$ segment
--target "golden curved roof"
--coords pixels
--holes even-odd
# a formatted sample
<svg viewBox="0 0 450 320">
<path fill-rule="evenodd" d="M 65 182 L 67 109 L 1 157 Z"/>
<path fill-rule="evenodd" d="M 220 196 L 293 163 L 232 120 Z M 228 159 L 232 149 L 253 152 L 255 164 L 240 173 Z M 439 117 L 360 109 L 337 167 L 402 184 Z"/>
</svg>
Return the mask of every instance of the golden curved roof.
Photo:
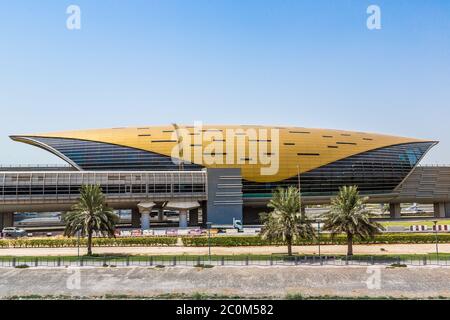
<svg viewBox="0 0 450 320">
<path fill-rule="evenodd" d="M 350 156 L 371 150 L 398 144 L 433 141 L 369 133 L 323 129 L 315 129 L 296 127 L 245 126 L 239 125 L 203 125 L 200 129 L 193 126 L 170 125 L 166 126 L 147 126 L 58 132 L 39 134 L 10 136 L 17 141 L 28 142 L 19 138 L 31 138 L 36 137 L 77 139 L 114 144 L 154 152 L 164 155 L 171 156 L 180 136 L 184 139 L 192 139 L 190 152 L 185 150 L 179 155 L 184 159 L 206 167 L 241 167 L 243 179 L 258 182 L 272 182 L 286 179 L 311 170 Z M 229 140 L 225 134 L 231 130 L 235 130 L 235 132 L 254 132 L 257 136 L 246 137 L 245 142 L 238 142 L 234 147 L 235 155 L 239 146 L 244 148 L 245 152 L 249 151 L 249 140 L 254 139 L 266 141 L 269 147 L 268 152 L 271 152 L 270 148 L 275 140 L 279 141 L 278 157 L 279 161 L 279 168 L 275 174 L 269 175 L 261 175 L 261 168 L 269 166 L 259 163 L 253 164 L 246 159 L 244 164 L 205 164 L 203 160 L 198 161 L 193 154 L 198 147 L 204 153 L 212 141 L 222 134 L 225 142 Z M 202 135 L 202 140 L 199 144 L 193 139 Z M 216 158 L 221 152 L 216 150 Z M 268 136 L 264 136 L 264 132 L 268 132 Z M 276 156 L 275 151 L 271 156 Z M 279 139 L 275 139 L 278 133 Z"/>
</svg>

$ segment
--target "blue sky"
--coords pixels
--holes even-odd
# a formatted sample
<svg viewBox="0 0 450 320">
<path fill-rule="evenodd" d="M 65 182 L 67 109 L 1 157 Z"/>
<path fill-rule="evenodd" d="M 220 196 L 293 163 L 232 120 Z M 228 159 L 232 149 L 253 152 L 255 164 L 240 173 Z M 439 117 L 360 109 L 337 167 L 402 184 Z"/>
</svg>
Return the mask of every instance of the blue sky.
<svg viewBox="0 0 450 320">
<path fill-rule="evenodd" d="M 100 1 L 0 0 L 0 102 L 1 114 L 0 137 L 0 163 L 62 163 L 45 151 L 8 140 L 8 135 L 13 134 L 75 129 L 177 123 L 187 124 L 196 121 L 213 124 L 266 124 L 345 129 L 441 140 L 440 144 L 431 151 L 424 161 L 428 163 L 450 163 L 450 1 L 404 0 L 387 1 L 343 0 L 292 0 L 158 0 Z M 81 7 L 81 30 L 67 30 L 66 25 L 66 9 L 71 3 Z M 367 8 L 371 3 L 380 6 L 382 30 L 366 29 Z"/>
</svg>

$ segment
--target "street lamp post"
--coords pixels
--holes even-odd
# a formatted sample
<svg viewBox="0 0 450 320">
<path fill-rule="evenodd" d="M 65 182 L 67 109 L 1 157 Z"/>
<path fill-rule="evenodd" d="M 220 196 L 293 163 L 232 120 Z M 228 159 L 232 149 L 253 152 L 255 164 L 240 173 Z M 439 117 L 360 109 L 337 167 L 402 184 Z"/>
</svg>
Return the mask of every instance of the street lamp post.
<svg viewBox="0 0 450 320">
<path fill-rule="evenodd" d="M 211 249 L 210 236 L 210 232 L 212 223 L 211 222 L 207 222 L 206 225 L 207 225 L 208 233 L 208 249 L 209 263 L 211 263 Z"/>
<path fill-rule="evenodd" d="M 434 223 L 435 235 L 435 239 L 436 253 L 437 261 L 439 264 L 439 257 L 438 240 L 438 233 L 437 222 L 439 221 L 435 220 L 432 222 Z"/>
<path fill-rule="evenodd" d="M 317 220 L 317 224 L 318 240 L 318 253 L 319 257 L 320 265 L 322 265 L 321 252 L 320 235 L 320 220 Z"/>
<path fill-rule="evenodd" d="M 78 261 L 80 264 L 80 230 L 78 230 L 77 235 L 77 251 Z"/>
</svg>

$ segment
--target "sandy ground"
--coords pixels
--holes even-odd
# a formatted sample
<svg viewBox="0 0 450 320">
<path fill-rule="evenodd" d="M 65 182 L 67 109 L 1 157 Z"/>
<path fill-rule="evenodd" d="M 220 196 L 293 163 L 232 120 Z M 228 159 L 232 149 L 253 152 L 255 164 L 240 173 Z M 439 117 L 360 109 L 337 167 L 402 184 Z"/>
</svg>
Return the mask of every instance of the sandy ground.
<svg viewBox="0 0 450 320">
<path fill-rule="evenodd" d="M 138 297 L 160 297 L 169 294 L 182 294 L 191 295 L 197 293 L 212 295 L 248 297 L 264 297 L 283 298 L 290 294 L 300 294 L 304 296 L 352 296 L 430 298 L 428 297 L 450 297 L 450 281 L 442 281 L 450 278 L 450 268 L 440 267 L 428 267 L 388 268 L 378 266 L 362 267 L 315 267 L 296 266 L 292 267 L 217 267 L 204 269 L 191 267 L 146 268 L 142 267 L 106 268 L 54 268 L 6 269 L 0 270 L 0 298 L 35 295 L 44 296 L 98 297 L 108 295 Z"/>
<path fill-rule="evenodd" d="M 208 255 L 208 247 L 94 247 L 93 252 L 99 254 L 166 255 Z M 435 244 L 386 244 L 382 245 L 354 245 L 354 254 L 368 254 L 372 255 L 387 254 L 421 254 L 434 253 L 436 249 Z M 54 256 L 77 255 L 77 248 L 2 248 L 0 251 L 0 256 Z M 286 247 L 278 246 L 268 246 L 262 247 L 212 247 L 210 252 L 214 255 L 253 254 L 261 254 L 286 253 Z M 321 247 L 321 254 L 345 254 L 347 249 L 345 245 L 327 245 Z M 292 252 L 302 254 L 318 254 L 318 246 L 295 246 Z M 450 253 L 450 244 L 439 244 L 439 252 L 444 253 Z M 86 248 L 81 248 L 79 253 L 86 254 Z"/>
</svg>

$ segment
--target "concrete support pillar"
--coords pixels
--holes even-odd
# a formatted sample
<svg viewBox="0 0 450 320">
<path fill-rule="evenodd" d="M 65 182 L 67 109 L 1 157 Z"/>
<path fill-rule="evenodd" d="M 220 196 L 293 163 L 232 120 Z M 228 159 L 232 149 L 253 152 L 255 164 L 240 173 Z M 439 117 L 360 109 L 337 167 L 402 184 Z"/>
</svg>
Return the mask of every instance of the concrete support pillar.
<svg viewBox="0 0 450 320">
<path fill-rule="evenodd" d="M 267 211 L 267 207 L 257 206 L 245 206 L 243 209 L 243 221 L 242 221 L 244 225 L 257 225 L 262 223 L 261 219 L 260 218 L 260 214 Z"/>
<path fill-rule="evenodd" d="M 394 219 L 398 219 L 401 218 L 401 208 L 400 203 L 390 203 L 389 206 L 390 213 L 390 217 Z"/>
<path fill-rule="evenodd" d="M 131 212 L 131 222 L 132 228 L 139 228 L 141 227 L 141 223 L 140 216 L 141 216 L 138 208 L 133 208 Z"/>
<path fill-rule="evenodd" d="M 194 208 L 196 209 L 189 210 L 189 226 L 197 226 L 198 224 L 198 216 L 199 210 L 198 208 Z"/>
<path fill-rule="evenodd" d="M 206 201 L 202 201 L 201 206 L 202 217 L 202 221 L 201 223 L 203 227 L 206 227 L 207 219 L 207 203 Z"/>
<path fill-rule="evenodd" d="M 9 227 L 13 227 L 14 223 L 14 213 L 0 213 L 0 233 L 3 229 L 4 228 Z"/>
<path fill-rule="evenodd" d="M 179 212 L 179 228 L 187 228 L 188 224 L 187 223 L 187 216 L 188 210 L 184 209 L 181 209 Z"/>
<path fill-rule="evenodd" d="M 158 211 L 158 222 L 162 222 L 164 219 L 164 212 L 163 208 L 160 208 Z"/>
<path fill-rule="evenodd" d="M 152 210 L 152 209 L 155 205 L 155 203 L 153 202 L 142 202 L 138 204 L 138 208 L 141 214 L 141 228 L 142 230 L 146 230 L 150 229 L 150 214 Z"/>
<path fill-rule="evenodd" d="M 300 210 L 301 215 L 304 217 L 306 216 L 306 207 L 305 205 L 301 205 Z"/>
<path fill-rule="evenodd" d="M 444 202 L 440 202 L 438 203 L 434 203 L 434 217 L 437 218 L 445 218 L 446 216 L 445 204 Z"/>
<path fill-rule="evenodd" d="M 385 212 L 385 204 L 384 203 L 380 203 L 379 205 L 380 209 L 380 211 L 383 215 Z"/>
<path fill-rule="evenodd" d="M 150 229 L 150 212 L 143 212 L 141 215 L 141 228 L 142 230 L 146 230 Z"/>
<path fill-rule="evenodd" d="M 450 202 L 445 202 L 445 216 L 446 218 L 450 218 Z"/>
<path fill-rule="evenodd" d="M 189 209 L 190 210 L 196 209 L 200 207 L 200 204 L 196 201 L 171 201 L 166 204 L 165 208 L 169 209 L 176 210 L 179 212 L 179 227 L 181 228 L 185 228 L 188 226 L 187 221 L 187 217 Z"/>
</svg>

